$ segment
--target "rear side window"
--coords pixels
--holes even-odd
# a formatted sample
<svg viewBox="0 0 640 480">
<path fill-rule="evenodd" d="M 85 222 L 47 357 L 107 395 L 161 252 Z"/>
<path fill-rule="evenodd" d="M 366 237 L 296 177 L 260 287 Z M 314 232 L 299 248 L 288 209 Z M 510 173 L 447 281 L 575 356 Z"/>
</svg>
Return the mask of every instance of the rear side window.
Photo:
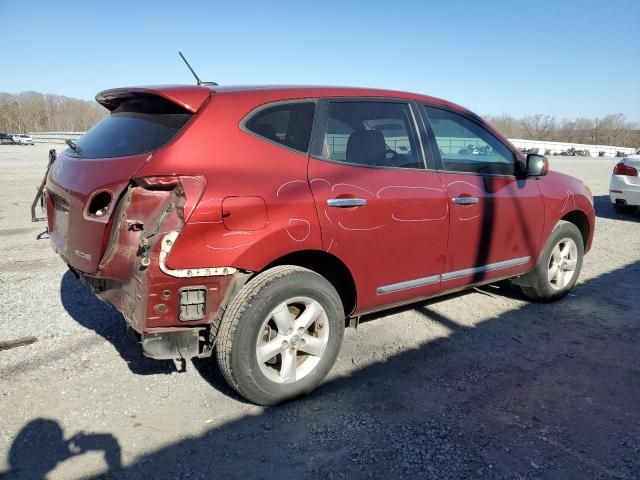
<svg viewBox="0 0 640 480">
<path fill-rule="evenodd" d="M 165 145 L 182 129 L 191 118 L 192 114 L 179 106 L 160 97 L 150 96 L 139 96 L 125 101 L 112 111 L 110 115 L 99 122 L 84 135 L 75 142 L 79 151 L 67 149 L 66 153 L 71 156 L 85 158 L 101 158 L 125 156 L 149 152 Z"/>
<path fill-rule="evenodd" d="M 324 140 L 323 156 L 331 160 L 364 166 L 423 169 L 424 165 L 418 151 L 411 112 L 408 104 L 391 102 L 345 101 L 329 102 L 327 124 Z"/>
<path fill-rule="evenodd" d="M 249 117 L 245 124 L 246 129 L 267 140 L 304 153 L 308 151 L 313 123 L 315 107 L 315 102 L 297 102 L 293 103 L 278 104 L 261 109 Z"/>
</svg>

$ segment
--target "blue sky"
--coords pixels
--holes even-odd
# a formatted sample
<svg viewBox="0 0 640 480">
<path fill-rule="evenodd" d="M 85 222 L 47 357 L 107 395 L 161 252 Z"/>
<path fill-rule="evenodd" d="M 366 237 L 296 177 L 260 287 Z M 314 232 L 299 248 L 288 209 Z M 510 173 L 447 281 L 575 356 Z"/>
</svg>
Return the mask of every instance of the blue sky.
<svg viewBox="0 0 640 480">
<path fill-rule="evenodd" d="M 14 92 L 33 90 L 89 99 L 102 89 L 119 86 L 166 83 L 192 83 L 192 77 L 175 52 L 182 50 L 202 78 L 224 84 L 272 83 L 350 85 L 399 89 L 429 94 L 457 102 L 481 114 L 550 114 L 558 117 L 597 116 L 623 111 L 629 119 L 640 122 L 640 0 L 581 1 L 541 0 L 534 2 L 500 1 L 322 1 L 160 1 L 110 0 L 98 2 L 0 0 L 0 44 L 4 53 L 0 69 L 0 91 Z M 18 13 L 8 19 L 6 12 Z"/>
</svg>

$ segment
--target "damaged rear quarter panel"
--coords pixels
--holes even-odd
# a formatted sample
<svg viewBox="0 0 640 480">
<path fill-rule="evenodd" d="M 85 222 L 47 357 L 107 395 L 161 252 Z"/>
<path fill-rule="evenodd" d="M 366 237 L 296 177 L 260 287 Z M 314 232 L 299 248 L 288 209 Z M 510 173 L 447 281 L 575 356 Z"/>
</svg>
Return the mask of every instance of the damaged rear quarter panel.
<svg viewBox="0 0 640 480">
<path fill-rule="evenodd" d="M 97 291 L 97 295 L 120 310 L 133 329 L 139 332 L 148 332 L 161 327 L 185 327 L 210 323 L 216 314 L 232 276 L 197 278 L 177 278 L 163 273 L 159 267 L 160 240 L 169 232 L 181 231 L 184 225 L 185 207 L 192 208 L 195 202 L 185 200 L 185 191 L 193 193 L 198 189 L 192 188 L 197 179 L 187 179 L 172 189 L 153 190 L 134 184 L 130 185 L 120 202 L 114 217 L 114 224 L 106 252 L 100 264 L 99 278 L 106 287 Z M 179 289 L 189 286 L 201 286 L 207 288 L 207 297 L 205 319 L 183 323 L 178 319 L 179 309 Z M 148 266 L 143 261 L 146 257 L 149 261 Z"/>
<path fill-rule="evenodd" d="M 240 123 L 246 115 L 258 106 L 280 99 L 276 93 L 255 92 L 239 94 L 217 92 L 199 114 L 199 121 L 193 123 L 180 140 L 156 153 L 153 160 L 141 169 L 140 175 L 161 175 L 167 172 L 179 172 L 186 175 L 203 175 L 208 181 L 207 187 L 195 210 L 179 236 L 167 260 L 167 265 L 173 269 L 217 267 L 232 267 L 243 270 L 259 271 L 279 257 L 296 251 L 322 249 L 321 233 L 313 199 L 307 177 L 308 155 L 283 148 L 249 134 L 240 128 Z M 225 199 L 231 198 L 258 199 L 266 205 L 266 213 L 261 209 L 236 209 L 226 212 Z M 235 229 L 239 225 L 250 225 L 247 229 Z M 223 213 L 230 214 L 233 219 L 227 217 L 223 220 Z"/>
</svg>

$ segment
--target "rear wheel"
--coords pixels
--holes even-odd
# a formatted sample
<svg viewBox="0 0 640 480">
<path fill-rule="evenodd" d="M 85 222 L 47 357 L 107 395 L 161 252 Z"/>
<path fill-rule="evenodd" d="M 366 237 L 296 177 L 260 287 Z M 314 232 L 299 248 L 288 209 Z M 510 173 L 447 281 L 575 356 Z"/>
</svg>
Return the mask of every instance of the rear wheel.
<svg viewBox="0 0 640 480">
<path fill-rule="evenodd" d="M 614 203 L 613 205 L 616 212 L 620 214 L 632 214 L 636 212 L 638 207 L 619 203 Z"/>
<path fill-rule="evenodd" d="M 231 302 L 222 320 L 216 347 L 216 353 L 219 366 L 228 383 L 242 396 L 257 404 L 270 405 L 310 392 L 318 385 L 330 370 L 339 352 L 344 332 L 344 313 L 340 298 L 334 287 L 323 277 L 310 270 L 293 266 L 279 266 L 260 274 L 245 285 Z"/>
<path fill-rule="evenodd" d="M 529 275 L 531 280 L 529 285 L 520 287 L 524 294 L 531 299 L 545 302 L 557 300 L 567 295 L 574 286 L 581 270 L 584 252 L 584 247 L 581 233 L 575 225 L 569 222 L 560 221 L 548 239 L 537 266 Z"/>
</svg>

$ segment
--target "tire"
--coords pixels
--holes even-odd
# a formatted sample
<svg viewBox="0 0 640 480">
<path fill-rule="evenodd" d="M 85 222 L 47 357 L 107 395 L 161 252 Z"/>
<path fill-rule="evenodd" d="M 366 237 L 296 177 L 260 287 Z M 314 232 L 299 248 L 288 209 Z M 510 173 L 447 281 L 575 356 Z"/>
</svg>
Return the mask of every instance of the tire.
<svg viewBox="0 0 640 480">
<path fill-rule="evenodd" d="M 548 239 L 537 266 L 528 276 L 529 280 L 528 285 L 520 287 L 524 295 L 535 301 L 544 302 L 549 302 L 561 299 L 569 293 L 574 286 L 579 276 L 583 262 L 584 246 L 582 235 L 578 228 L 570 222 L 560 221 L 556 226 Z"/>
<path fill-rule="evenodd" d="M 615 211 L 620 214 L 632 214 L 636 212 L 638 207 L 636 206 L 629 205 L 617 203 L 614 203 L 613 206 Z"/>
<path fill-rule="evenodd" d="M 219 367 L 230 386 L 251 402 L 262 405 L 272 405 L 311 392 L 325 377 L 333 365 L 340 349 L 344 333 L 345 316 L 339 295 L 333 286 L 322 276 L 310 270 L 294 266 L 278 266 L 261 273 L 247 283 L 231 301 L 222 319 L 216 345 L 216 354 Z M 312 321 L 305 330 L 300 330 L 307 321 Z"/>
</svg>

